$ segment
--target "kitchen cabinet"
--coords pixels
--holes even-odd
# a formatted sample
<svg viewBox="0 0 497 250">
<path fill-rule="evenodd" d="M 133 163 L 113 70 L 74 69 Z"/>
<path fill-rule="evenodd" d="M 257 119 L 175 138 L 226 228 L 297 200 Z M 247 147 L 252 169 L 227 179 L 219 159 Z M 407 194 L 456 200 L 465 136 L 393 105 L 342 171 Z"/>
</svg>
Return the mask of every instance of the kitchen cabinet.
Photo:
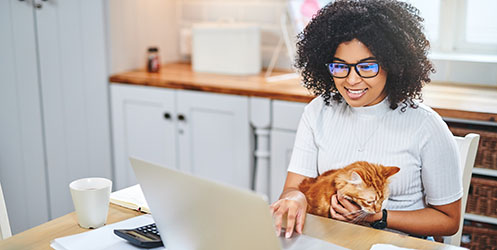
<svg viewBox="0 0 497 250">
<path fill-rule="evenodd" d="M 276 201 L 282 193 L 286 178 L 287 174 L 287 169 L 289 164 L 294 143 L 295 139 L 296 131 L 287 131 L 276 129 L 271 130 L 271 162 L 270 181 L 271 179 L 270 188 L 270 199 L 271 203 Z"/>
<path fill-rule="evenodd" d="M 175 104 L 175 95 L 174 90 L 162 88 L 134 86 L 126 86 L 115 84 L 111 84 L 111 89 L 113 132 L 114 160 L 116 168 L 115 171 L 115 186 L 116 190 L 123 188 L 136 183 L 136 181 L 128 159 L 129 156 L 133 156 L 165 166 L 170 166 L 176 168 L 176 146 L 175 135 L 176 125 L 173 121 L 173 112 Z"/>
<path fill-rule="evenodd" d="M 108 106 L 108 92 L 105 51 L 104 14 L 104 2 L 97 0 L 84 1 L 72 0 L 57 1 L 13 0 L 2 0 L 0 4 L 0 109 L 0 181 L 2 185 L 11 226 L 14 234 L 74 210 L 68 186 L 72 180 L 90 176 L 111 177 L 111 165 L 110 130 Z"/>
<path fill-rule="evenodd" d="M 287 174 L 287 170 L 295 140 L 296 131 L 306 103 L 301 103 L 275 100 L 272 103 L 272 127 L 270 135 L 271 154 L 270 165 L 270 201 L 273 202 L 277 200 L 281 193 L 284 185 Z"/>
<path fill-rule="evenodd" d="M 179 90 L 142 86 L 137 86 L 112 83 L 111 88 L 113 132 L 115 167 L 115 182 L 117 190 L 134 184 L 136 181 L 127 157 L 132 156 L 168 167 L 179 169 L 193 174 L 240 187 L 250 189 L 252 184 L 251 131 L 248 118 L 248 97 L 186 90 Z"/>
</svg>

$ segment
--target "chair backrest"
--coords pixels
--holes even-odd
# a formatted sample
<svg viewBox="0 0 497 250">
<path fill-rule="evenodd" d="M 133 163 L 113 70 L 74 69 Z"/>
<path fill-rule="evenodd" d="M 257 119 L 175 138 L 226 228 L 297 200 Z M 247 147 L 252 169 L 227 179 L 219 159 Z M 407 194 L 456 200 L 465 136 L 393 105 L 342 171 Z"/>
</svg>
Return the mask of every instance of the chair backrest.
<svg viewBox="0 0 497 250">
<path fill-rule="evenodd" d="M 463 226 L 464 217 L 469 189 L 472 172 L 475 160 L 480 136 L 477 134 L 471 133 L 463 137 L 455 136 L 459 149 L 460 155 L 460 161 L 463 168 L 462 173 L 463 195 L 461 205 L 461 216 L 459 229 L 457 233 L 451 236 L 444 237 L 444 243 L 459 246 L 460 244 Z"/>
<path fill-rule="evenodd" d="M 0 183 L 0 240 L 2 240 L 11 236 L 11 230 L 9 221 L 7 213 L 7 209 L 5 203 L 2 189 Z"/>
</svg>

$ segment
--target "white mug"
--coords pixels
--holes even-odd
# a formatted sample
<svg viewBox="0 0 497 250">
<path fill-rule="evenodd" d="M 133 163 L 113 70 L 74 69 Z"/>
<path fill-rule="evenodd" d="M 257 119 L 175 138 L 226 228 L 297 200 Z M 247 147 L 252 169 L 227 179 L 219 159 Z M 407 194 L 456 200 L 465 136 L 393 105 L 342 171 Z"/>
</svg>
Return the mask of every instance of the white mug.
<svg viewBox="0 0 497 250">
<path fill-rule="evenodd" d="M 90 178 L 85 178 L 72 181 L 69 186 L 79 225 L 84 228 L 96 228 L 105 225 L 107 217 L 108 211 L 110 194 L 112 185 L 112 181 L 105 178 L 94 177 Z"/>
</svg>

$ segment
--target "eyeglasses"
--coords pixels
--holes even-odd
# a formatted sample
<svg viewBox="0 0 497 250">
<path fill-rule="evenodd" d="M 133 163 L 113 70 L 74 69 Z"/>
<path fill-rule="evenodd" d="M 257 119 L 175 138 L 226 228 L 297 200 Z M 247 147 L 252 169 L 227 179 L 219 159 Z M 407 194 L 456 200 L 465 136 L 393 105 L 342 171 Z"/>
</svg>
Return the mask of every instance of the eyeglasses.
<svg viewBox="0 0 497 250">
<path fill-rule="evenodd" d="M 332 62 L 334 63 L 329 63 L 325 64 L 328 70 L 333 77 L 338 78 L 345 78 L 349 75 L 351 66 L 353 67 L 359 76 L 363 78 L 371 78 L 377 76 L 379 72 L 379 64 L 376 62 L 361 62 L 354 64 L 349 64 L 337 62 Z"/>
</svg>

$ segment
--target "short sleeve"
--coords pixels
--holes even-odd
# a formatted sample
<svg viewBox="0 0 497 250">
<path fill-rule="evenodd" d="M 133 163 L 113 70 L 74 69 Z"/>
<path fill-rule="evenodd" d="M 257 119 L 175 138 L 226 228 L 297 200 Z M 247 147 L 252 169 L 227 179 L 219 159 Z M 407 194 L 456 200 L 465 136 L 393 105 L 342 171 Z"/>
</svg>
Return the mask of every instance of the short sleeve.
<svg viewBox="0 0 497 250">
<path fill-rule="evenodd" d="M 420 137 L 421 141 L 420 148 L 420 153 L 422 168 L 422 180 L 425 191 L 426 199 L 427 203 L 433 205 L 445 205 L 454 202 L 461 198 L 463 194 L 462 181 L 462 167 L 460 161 L 458 146 L 452 134 L 445 123 L 438 114 L 434 113 L 429 113 L 420 129 Z"/>
<path fill-rule="evenodd" d="M 315 99 L 305 107 L 304 112 L 299 123 L 295 139 L 295 141 L 291 157 L 288 168 L 288 171 L 310 177 L 317 177 L 318 175 L 317 163 L 318 153 L 318 149 L 315 142 L 315 122 L 323 104 L 322 98 L 319 97 Z"/>
</svg>

